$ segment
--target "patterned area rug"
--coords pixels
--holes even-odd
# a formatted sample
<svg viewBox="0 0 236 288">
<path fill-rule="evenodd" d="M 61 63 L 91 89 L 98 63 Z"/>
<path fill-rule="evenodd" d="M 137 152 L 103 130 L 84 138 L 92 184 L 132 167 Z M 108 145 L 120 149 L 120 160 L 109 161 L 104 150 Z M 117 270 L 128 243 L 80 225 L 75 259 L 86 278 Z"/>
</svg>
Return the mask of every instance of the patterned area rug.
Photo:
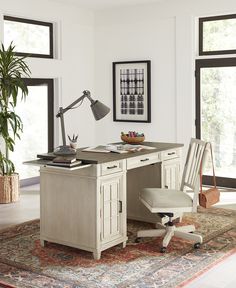
<svg viewBox="0 0 236 288">
<path fill-rule="evenodd" d="M 123 250 L 120 245 L 102 252 L 101 260 L 93 260 L 91 253 L 57 244 L 48 243 L 47 247 L 41 248 L 39 241 L 39 220 L 29 222 L 4 230 L 0 231 L 0 280 L 11 285 L 21 288 L 37 287 L 66 288 L 110 288 L 114 287 L 123 288 L 149 288 L 153 287 L 158 288 L 181 287 L 183 282 L 210 267 L 235 251 L 236 243 L 236 211 L 212 208 L 207 210 L 201 208 L 198 213 L 186 213 L 180 225 L 195 224 L 198 233 L 202 234 L 205 242 L 199 250 L 194 250 L 192 244 L 187 241 L 176 238 L 172 240 L 165 255 L 160 253 L 161 239 L 155 238 L 144 238 L 141 243 L 136 244 L 134 241 L 137 230 L 151 228 L 151 224 L 132 221 L 128 222 L 128 231 L 129 241 L 127 247 Z"/>
</svg>

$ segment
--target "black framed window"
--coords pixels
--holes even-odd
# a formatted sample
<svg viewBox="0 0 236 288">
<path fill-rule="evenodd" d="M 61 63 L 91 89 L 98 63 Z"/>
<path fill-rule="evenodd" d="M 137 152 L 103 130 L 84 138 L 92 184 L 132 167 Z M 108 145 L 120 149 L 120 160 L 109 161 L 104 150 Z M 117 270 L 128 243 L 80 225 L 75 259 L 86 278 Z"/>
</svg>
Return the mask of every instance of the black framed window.
<svg viewBox="0 0 236 288">
<path fill-rule="evenodd" d="M 236 13 L 231 15 L 226 15 L 209 17 L 199 18 L 199 55 L 208 55 L 231 54 L 236 54 Z"/>
<path fill-rule="evenodd" d="M 200 59 L 196 60 L 196 137 L 203 140 L 212 142 L 213 148 L 213 152 L 215 160 L 215 167 L 217 182 L 217 186 L 236 188 L 236 177 L 235 173 L 236 169 L 236 94 L 236 58 L 219 58 L 215 59 Z M 209 163 L 203 177 L 203 184 L 212 185 L 212 169 L 210 161 Z"/>
<path fill-rule="evenodd" d="M 47 146 L 48 152 L 52 152 L 54 149 L 54 81 L 53 79 L 31 78 L 25 78 L 24 80 L 27 86 L 29 91 L 32 95 L 33 96 L 35 92 L 35 96 L 40 95 L 41 99 L 45 94 L 44 98 L 45 106 L 47 111 L 44 111 L 45 119 L 40 120 L 44 120 L 47 126 L 47 136 Z M 39 107 L 32 106 L 32 108 L 38 110 L 42 107 L 40 101 L 39 103 Z M 31 92 L 32 88 L 34 88 L 34 91 Z M 38 113 L 40 114 L 40 110 Z M 43 101 L 42 104 L 43 106 Z"/>
<path fill-rule="evenodd" d="M 30 57 L 49 58 L 53 58 L 53 25 L 52 23 L 20 18 L 8 16 L 4 16 L 4 43 L 7 48 L 12 41 L 16 49 L 17 55 L 22 56 L 26 55 Z"/>
<path fill-rule="evenodd" d="M 10 159 L 14 162 L 17 172 L 19 172 L 21 181 L 21 185 L 30 185 L 38 182 L 38 168 L 27 165 L 23 165 L 23 162 L 35 159 L 38 153 L 44 153 L 53 151 L 54 147 L 54 89 L 54 79 L 45 79 L 31 78 L 24 80 L 28 88 L 28 95 L 25 100 L 19 102 L 16 107 L 15 110 L 22 120 L 23 124 L 23 133 L 21 133 L 21 139 L 16 139 L 15 151 L 11 152 Z"/>
</svg>

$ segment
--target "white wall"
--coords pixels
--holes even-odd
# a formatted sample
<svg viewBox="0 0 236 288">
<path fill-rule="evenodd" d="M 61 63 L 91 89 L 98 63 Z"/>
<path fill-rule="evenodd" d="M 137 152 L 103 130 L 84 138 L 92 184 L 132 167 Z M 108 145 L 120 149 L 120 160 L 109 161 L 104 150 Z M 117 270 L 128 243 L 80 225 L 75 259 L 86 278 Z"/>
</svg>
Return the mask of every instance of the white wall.
<svg viewBox="0 0 236 288">
<path fill-rule="evenodd" d="M 92 11 L 81 9 L 76 6 L 41 0 L 42 1 L 20 0 L 0 0 L 0 18 L 3 19 L 2 15 L 7 15 L 51 22 L 56 23 L 57 45 L 60 51 L 57 51 L 58 59 L 49 59 L 29 58 L 28 63 L 32 73 L 31 78 L 53 78 L 57 80 L 55 84 L 55 115 L 60 104 L 65 107 L 81 95 L 83 90 L 87 89 L 93 92 L 94 88 L 94 16 Z M 66 130 L 67 134 L 79 133 L 79 146 L 91 145 L 94 141 L 95 122 L 89 107 L 89 103 L 85 100 L 82 107 L 69 112 L 65 116 Z M 55 146 L 58 146 L 58 134 L 59 120 L 55 118 L 55 135 L 56 141 Z M 3 22 L 1 19 L 0 26 L 0 32 L 3 31 Z M 0 33 L 1 37 L 0 41 L 3 41 L 3 34 Z"/>
<path fill-rule="evenodd" d="M 96 123 L 96 142 L 110 142 L 119 140 L 120 131 L 138 130 L 144 132 L 148 140 L 169 142 L 189 143 L 190 137 L 195 135 L 194 121 L 195 117 L 194 72 L 194 38 L 194 26 L 195 18 L 199 16 L 236 13 L 236 0 L 167 0 L 163 3 L 102 11 L 96 13 L 95 22 L 95 76 L 96 94 L 100 95 L 112 108 L 112 61 L 151 60 L 152 70 L 151 90 L 152 96 L 152 122 L 143 124 L 134 123 L 112 122 L 112 113 L 100 123 Z"/>
<path fill-rule="evenodd" d="M 104 102 L 109 104 L 112 108 L 112 62 L 115 61 L 151 60 L 151 72 L 152 78 L 151 93 L 152 105 L 151 109 L 152 119 L 152 124 L 129 123 L 117 122 L 112 122 L 112 113 L 104 119 L 102 125 L 97 121 L 97 140 L 106 142 L 119 140 L 119 136 L 121 131 L 137 130 L 135 131 L 145 132 L 147 139 L 159 141 L 171 141 L 175 140 L 175 128 L 172 124 L 175 120 L 175 103 L 172 103 L 175 90 L 175 77 L 175 72 L 171 64 L 175 62 L 175 50 L 172 48 L 175 47 L 175 17 L 154 19 L 154 21 L 136 21 L 134 18 L 131 22 L 121 21 L 115 23 L 111 20 L 110 25 L 106 22 L 96 26 L 96 79 L 96 94 L 104 96 Z M 165 121 L 167 111 L 169 116 L 163 130 L 163 122 Z M 153 32 L 153 24 L 155 27 L 155 36 Z M 169 56 L 164 59 L 163 54 Z M 171 85 L 166 85 L 166 83 L 171 83 Z"/>
<path fill-rule="evenodd" d="M 81 146 L 118 141 L 121 131 L 135 130 L 144 132 L 148 140 L 168 142 L 179 142 L 187 144 L 195 132 L 194 125 L 195 112 L 194 99 L 194 25 L 195 17 L 228 13 L 236 13 L 236 0 L 166 0 L 161 3 L 131 7 L 119 8 L 95 12 L 67 4 L 62 4 L 47 0 L 36 1 L 26 0 L 0 0 L 0 17 L 4 14 L 57 23 L 58 43 L 58 59 L 28 59 L 32 72 L 32 77 L 53 78 L 57 79 L 55 99 L 57 109 L 59 105 L 66 106 L 79 96 L 84 89 L 91 90 L 93 95 L 112 107 L 112 62 L 127 60 L 151 60 L 152 70 L 152 83 L 151 87 L 152 101 L 152 123 L 131 123 L 113 122 L 111 113 L 99 122 L 95 122 L 89 107 L 89 103 L 83 103 L 83 107 L 65 114 L 67 134 L 79 133 L 79 145 Z M 59 120 L 55 119 L 56 145 L 58 143 Z M 2 38 L 3 24 L 1 19 L 0 26 L 0 36 Z"/>
</svg>

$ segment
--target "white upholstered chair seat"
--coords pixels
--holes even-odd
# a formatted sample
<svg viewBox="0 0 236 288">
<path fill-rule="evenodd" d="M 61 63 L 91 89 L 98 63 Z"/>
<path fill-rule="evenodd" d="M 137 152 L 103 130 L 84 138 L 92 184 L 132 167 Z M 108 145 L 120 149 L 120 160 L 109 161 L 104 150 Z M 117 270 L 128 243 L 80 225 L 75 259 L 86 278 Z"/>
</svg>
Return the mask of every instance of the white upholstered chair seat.
<svg viewBox="0 0 236 288">
<path fill-rule="evenodd" d="M 175 208 L 180 207 L 184 210 L 183 207 L 191 207 L 193 206 L 193 202 L 191 197 L 187 194 L 182 191 L 178 190 L 169 189 L 153 188 L 145 188 L 141 191 L 140 195 L 140 199 L 142 202 L 146 202 L 151 208 L 167 208 L 170 212 L 172 211 L 171 207 Z M 158 211 L 161 212 L 163 211 Z"/>
</svg>

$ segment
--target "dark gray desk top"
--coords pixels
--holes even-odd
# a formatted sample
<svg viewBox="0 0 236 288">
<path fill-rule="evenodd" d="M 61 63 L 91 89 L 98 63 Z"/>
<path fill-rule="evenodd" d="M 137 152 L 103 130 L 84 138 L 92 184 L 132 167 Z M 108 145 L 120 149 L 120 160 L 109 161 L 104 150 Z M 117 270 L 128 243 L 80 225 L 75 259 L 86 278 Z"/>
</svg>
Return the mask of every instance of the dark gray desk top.
<svg viewBox="0 0 236 288">
<path fill-rule="evenodd" d="M 137 152 L 132 152 L 120 154 L 112 152 L 108 153 L 88 152 L 81 151 L 85 148 L 77 149 L 77 151 L 76 158 L 86 164 L 98 164 L 103 163 L 120 160 L 129 158 L 143 155 L 155 152 L 158 152 L 175 148 L 183 147 L 183 144 L 172 143 L 150 142 L 143 142 L 142 145 L 145 145 L 155 147 L 155 149 L 149 150 L 144 150 Z M 37 155 L 38 158 L 51 159 L 55 158 L 56 156 L 52 153 L 49 153 L 45 154 L 41 154 Z M 122 144 L 124 143 L 119 143 Z"/>
</svg>

